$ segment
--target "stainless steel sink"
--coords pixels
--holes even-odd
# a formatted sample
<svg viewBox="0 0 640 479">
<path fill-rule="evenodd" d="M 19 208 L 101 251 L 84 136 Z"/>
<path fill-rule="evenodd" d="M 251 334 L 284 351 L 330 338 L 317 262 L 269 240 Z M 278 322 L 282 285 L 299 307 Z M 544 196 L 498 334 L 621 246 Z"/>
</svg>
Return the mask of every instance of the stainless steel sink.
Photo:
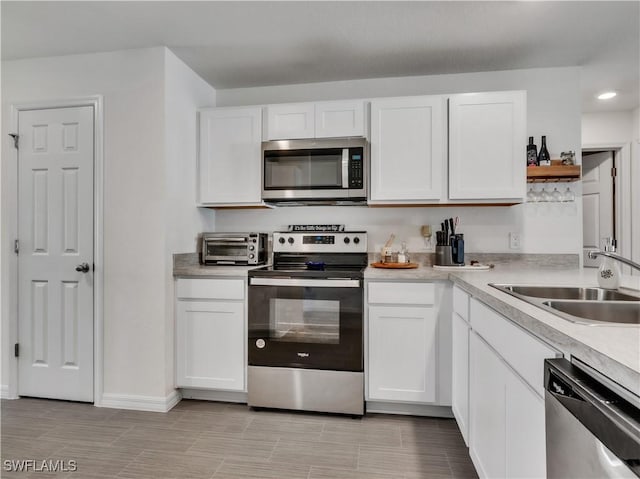
<svg viewBox="0 0 640 479">
<path fill-rule="evenodd" d="M 592 287 L 551 286 L 534 286 L 512 285 L 504 285 L 492 284 L 492 286 L 521 295 L 538 298 L 566 300 L 610 301 L 640 301 L 640 297 L 633 296 L 614 290 Z"/>
<path fill-rule="evenodd" d="M 552 300 L 541 303 L 552 309 L 579 319 L 584 319 L 592 321 L 608 323 L 635 324 L 640 324 L 640 302 L 613 302 L 607 301 L 603 302 L 593 301 L 557 301 Z M 563 318 L 576 322 L 582 322 L 571 318 L 567 318 L 562 314 Z"/>
<path fill-rule="evenodd" d="M 489 284 L 491 286 L 528 303 L 553 313 L 564 319 L 572 322 L 590 325 L 640 325 L 640 297 L 615 290 L 591 287 L 553 286 L 521 285 L 513 284 Z"/>
</svg>

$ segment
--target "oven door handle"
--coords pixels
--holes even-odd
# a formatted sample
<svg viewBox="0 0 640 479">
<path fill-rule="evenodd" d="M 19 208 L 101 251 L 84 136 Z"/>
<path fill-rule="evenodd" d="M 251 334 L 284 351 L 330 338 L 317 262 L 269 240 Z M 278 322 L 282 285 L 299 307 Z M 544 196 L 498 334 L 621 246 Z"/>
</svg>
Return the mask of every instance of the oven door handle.
<svg viewBox="0 0 640 479">
<path fill-rule="evenodd" d="M 360 279 L 314 279 L 292 278 L 272 278 L 254 277 L 250 279 L 250 285 L 267 286 L 309 287 L 325 287 L 356 288 L 360 287 Z"/>
</svg>

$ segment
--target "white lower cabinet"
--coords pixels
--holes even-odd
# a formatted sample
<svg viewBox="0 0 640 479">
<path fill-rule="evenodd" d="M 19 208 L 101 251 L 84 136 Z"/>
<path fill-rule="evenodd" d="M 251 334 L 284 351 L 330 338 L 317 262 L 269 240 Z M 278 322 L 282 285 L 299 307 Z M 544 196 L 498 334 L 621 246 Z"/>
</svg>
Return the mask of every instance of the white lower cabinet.
<svg viewBox="0 0 640 479">
<path fill-rule="evenodd" d="M 452 411 L 457 422 L 466 445 L 468 445 L 469 392 L 469 333 L 470 329 L 468 323 L 459 315 L 455 311 L 452 315 Z"/>
<path fill-rule="evenodd" d="M 475 299 L 470 301 L 469 365 L 469 416 L 468 421 L 470 454 L 480 478 L 546 478 L 545 432 L 545 419 L 542 372 L 544 359 L 559 356 L 558 352 Z M 454 368 L 458 365 L 454 359 Z"/>
<path fill-rule="evenodd" d="M 366 366 L 367 388 L 367 400 L 376 401 L 431 404 L 436 405 L 450 405 L 450 337 L 451 331 L 447 324 L 442 324 L 443 320 L 448 323 L 449 311 L 442 296 L 450 295 L 451 288 L 447 283 L 410 282 L 372 282 L 368 283 L 367 361 Z"/>
<path fill-rule="evenodd" d="M 377 400 L 394 400 L 431 403 L 436 401 L 436 357 L 437 323 L 433 308 L 425 306 L 416 307 L 404 306 L 369 306 L 369 398 Z"/>
<path fill-rule="evenodd" d="M 178 295 L 176 309 L 176 387 L 223 390 L 228 391 L 246 391 L 245 376 L 246 355 L 245 350 L 246 343 L 245 322 L 244 284 L 242 279 L 219 280 L 197 279 L 179 279 L 177 288 Z M 229 299 L 220 298 L 220 291 L 228 291 Z"/>
</svg>

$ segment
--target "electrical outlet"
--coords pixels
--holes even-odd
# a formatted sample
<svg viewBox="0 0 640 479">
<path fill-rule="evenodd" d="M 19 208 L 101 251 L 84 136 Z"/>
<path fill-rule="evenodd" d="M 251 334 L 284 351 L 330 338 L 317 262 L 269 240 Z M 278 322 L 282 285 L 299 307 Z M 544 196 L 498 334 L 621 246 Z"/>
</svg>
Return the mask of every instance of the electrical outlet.
<svg viewBox="0 0 640 479">
<path fill-rule="evenodd" d="M 509 245 L 510 249 L 514 249 L 517 250 L 521 248 L 521 237 L 520 233 L 516 232 L 510 232 L 509 235 Z"/>
</svg>

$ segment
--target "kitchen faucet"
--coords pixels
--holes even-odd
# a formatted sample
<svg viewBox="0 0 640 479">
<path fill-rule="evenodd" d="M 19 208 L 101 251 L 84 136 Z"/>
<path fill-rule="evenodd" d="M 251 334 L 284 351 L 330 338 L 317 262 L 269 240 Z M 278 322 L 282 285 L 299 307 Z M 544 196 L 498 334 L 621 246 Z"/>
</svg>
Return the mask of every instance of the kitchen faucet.
<svg viewBox="0 0 640 479">
<path fill-rule="evenodd" d="M 639 271 L 640 271 L 640 264 L 637 263 L 629 259 L 623 257 L 617 254 L 611 252 L 594 250 L 588 252 L 588 257 L 591 259 L 596 259 L 597 256 L 603 256 L 608 257 L 623 263 Z"/>
</svg>

